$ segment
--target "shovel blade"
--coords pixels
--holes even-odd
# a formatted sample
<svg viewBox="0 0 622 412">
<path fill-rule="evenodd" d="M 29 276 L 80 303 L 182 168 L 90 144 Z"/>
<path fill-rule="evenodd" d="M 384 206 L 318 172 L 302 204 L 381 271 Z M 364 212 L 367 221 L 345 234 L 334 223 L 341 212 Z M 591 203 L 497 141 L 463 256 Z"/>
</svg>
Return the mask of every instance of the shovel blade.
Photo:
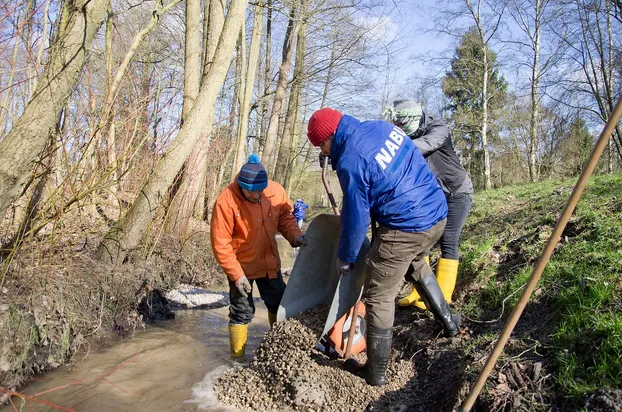
<svg viewBox="0 0 622 412">
<path fill-rule="evenodd" d="M 337 254 L 340 232 L 340 217 L 336 215 L 322 214 L 315 218 L 310 224 L 305 234 L 308 244 L 300 248 L 291 272 L 286 289 L 277 313 L 277 321 L 281 321 L 294 316 L 303 311 L 322 303 L 331 304 L 330 310 L 322 336 L 359 300 L 363 287 L 365 275 L 365 257 L 370 247 L 370 241 L 366 238 L 360 250 L 358 258 L 349 274 L 341 279 L 336 267 Z"/>
</svg>

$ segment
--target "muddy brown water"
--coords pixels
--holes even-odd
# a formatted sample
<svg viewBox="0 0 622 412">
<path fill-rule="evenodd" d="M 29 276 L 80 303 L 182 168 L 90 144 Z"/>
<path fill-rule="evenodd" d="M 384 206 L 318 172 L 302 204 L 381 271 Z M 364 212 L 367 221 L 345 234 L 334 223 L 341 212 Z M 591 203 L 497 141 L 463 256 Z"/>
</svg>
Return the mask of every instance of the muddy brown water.
<svg viewBox="0 0 622 412">
<path fill-rule="evenodd" d="M 138 332 L 131 338 L 124 339 L 93 351 L 71 368 L 64 367 L 36 378 L 32 383 L 20 388 L 20 392 L 75 411 L 191 411 L 198 410 L 225 411 L 233 409 L 216 404 L 211 388 L 211 377 L 233 366 L 230 356 L 228 332 L 228 307 L 208 310 L 181 310 L 176 312 L 176 319 L 146 326 L 146 330 Z M 263 338 L 263 333 L 269 329 L 266 308 L 260 302 L 254 319 L 249 328 L 247 354 L 252 354 Z M 26 411 L 55 411 L 59 409 L 39 403 L 22 404 L 14 397 L 16 408 Z M 10 405 L 0 409 L 8 411 L 12 409 Z"/>
<path fill-rule="evenodd" d="M 230 359 L 228 327 L 228 307 L 207 310 L 176 310 L 176 319 L 148 325 L 132 337 L 111 342 L 104 346 L 76 356 L 78 362 L 70 367 L 64 366 L 55 371 L 34 377 L 33 381 L 18 390 L 23 394 L 69 410 L 82 411 L 193 411 L 197 410 L 232 411 L 236 409 L 217 403 L 212 388 L 212 379 L 238 364 Z M 246 353 L 249 360 L 269 329 L 266 307 L 259 300 L 254 320 L 250 323 Z M 292 269 L 295 256 L 295 251 L 282 236 L 276 236 L 284 271 Z M 38 402 L 25 402 L 14 396 L 13 401 L 18 410 L 31 411 L 54 411 L 63 410 Z M 0 404 L 0 411 L 10 411 L 13 407 Z"/>
</svg>

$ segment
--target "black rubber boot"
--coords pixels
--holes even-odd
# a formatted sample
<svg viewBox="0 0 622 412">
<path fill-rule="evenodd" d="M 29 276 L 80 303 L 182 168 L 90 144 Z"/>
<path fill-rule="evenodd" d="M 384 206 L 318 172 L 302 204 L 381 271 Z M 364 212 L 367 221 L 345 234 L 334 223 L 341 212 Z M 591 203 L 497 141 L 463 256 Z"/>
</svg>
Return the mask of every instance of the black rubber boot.
<svg viewBox="0 0 622 412">
<path fill-rule="evenodd" d="M 392 328 L 376 328 L 370 325 L 367 331 L 366 338 L 366 348 L 368 359 L 368 372 L 366 377 L 366 381 L 369 385 L 376 386 L 381 386 L 386 384 L 386 372 L 391 354 L 392 334 Z"/>
<path fill-rule="evenodd" d="M 415 287 L 435 317 L 444 327 L 444 335 L 447 337 L 452 337 L 460 333 L 460 326 L 461 318 L 459 314 L 453 314 L 446 300 L 434 275 L 429 275 L 415 283 Z"/>
<path fill-rule="evenodd" d="M 353 359 L 348 359 L 345 363 L 345 368 L 351 372 L 364 378 L 369 385 L 374 386 L 382 386 L 387 383 L 386 374 L 391 352 L 392 334 L 392 328 L 382 329 L 369 326 L 367 331 L 366 338 L 367 363 L 364 365 Z"/>
</svg>

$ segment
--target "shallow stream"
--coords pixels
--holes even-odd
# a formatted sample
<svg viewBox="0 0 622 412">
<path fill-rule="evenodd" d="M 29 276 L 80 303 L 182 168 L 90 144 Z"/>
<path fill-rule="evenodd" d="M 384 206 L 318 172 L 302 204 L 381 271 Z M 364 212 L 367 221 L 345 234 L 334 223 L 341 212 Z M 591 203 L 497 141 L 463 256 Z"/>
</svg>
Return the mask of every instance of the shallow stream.
<svg viewBox="0 0 622 412">
<path fill-rule="evenodd" d="M 36 402 L 25 402 L 13 397 L 17 410 L 30 411 L 51 411 L 64 410 L 87 411 L 189 411 L 200 410 L 223 411 L 231 409 L 216 405 L 211 389 L 211 377 L 234 365 L 230 357 L 228 330 L 228 307 L 209 310 L 181 310 L 176 312 L 176 319 L 146 326 L 145 331 L 139 331 L 132 337 L 115 342 L 91 352 L 83 359 L 70 368 L 62 367 L 55 371 L 40 376 L 19 390 L 24 394 L 61 407 L 62 409 Z M 258 304 L 255 318 L 249 328 L 249 336 L 246 354 L 251 354 L 260 343 L 264 332 L 268 330 L 267 313 L 265 306 Z M 10 410 L 12 406 L 5 406 L 2 410 Z"/>
</svg>

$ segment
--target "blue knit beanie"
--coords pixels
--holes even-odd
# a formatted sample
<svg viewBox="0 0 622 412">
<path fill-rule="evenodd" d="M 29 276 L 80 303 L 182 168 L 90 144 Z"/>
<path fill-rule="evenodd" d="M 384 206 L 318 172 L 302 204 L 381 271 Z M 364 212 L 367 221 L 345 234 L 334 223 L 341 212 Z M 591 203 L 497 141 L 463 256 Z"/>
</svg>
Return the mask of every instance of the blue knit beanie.
<svg viewBox="0 0 622 412">
<path fill-rule="evenodd" d="M 249 191 L 257 191 L 265 189 L 268 184 L 268 176 L 265 168 L 260 162 L 259 156 L 255 154 L 251 154 L 248 159 L 247 163 L 243 165 L 239 173 L 237 181 L 240 187 Z"/>
</svg>

